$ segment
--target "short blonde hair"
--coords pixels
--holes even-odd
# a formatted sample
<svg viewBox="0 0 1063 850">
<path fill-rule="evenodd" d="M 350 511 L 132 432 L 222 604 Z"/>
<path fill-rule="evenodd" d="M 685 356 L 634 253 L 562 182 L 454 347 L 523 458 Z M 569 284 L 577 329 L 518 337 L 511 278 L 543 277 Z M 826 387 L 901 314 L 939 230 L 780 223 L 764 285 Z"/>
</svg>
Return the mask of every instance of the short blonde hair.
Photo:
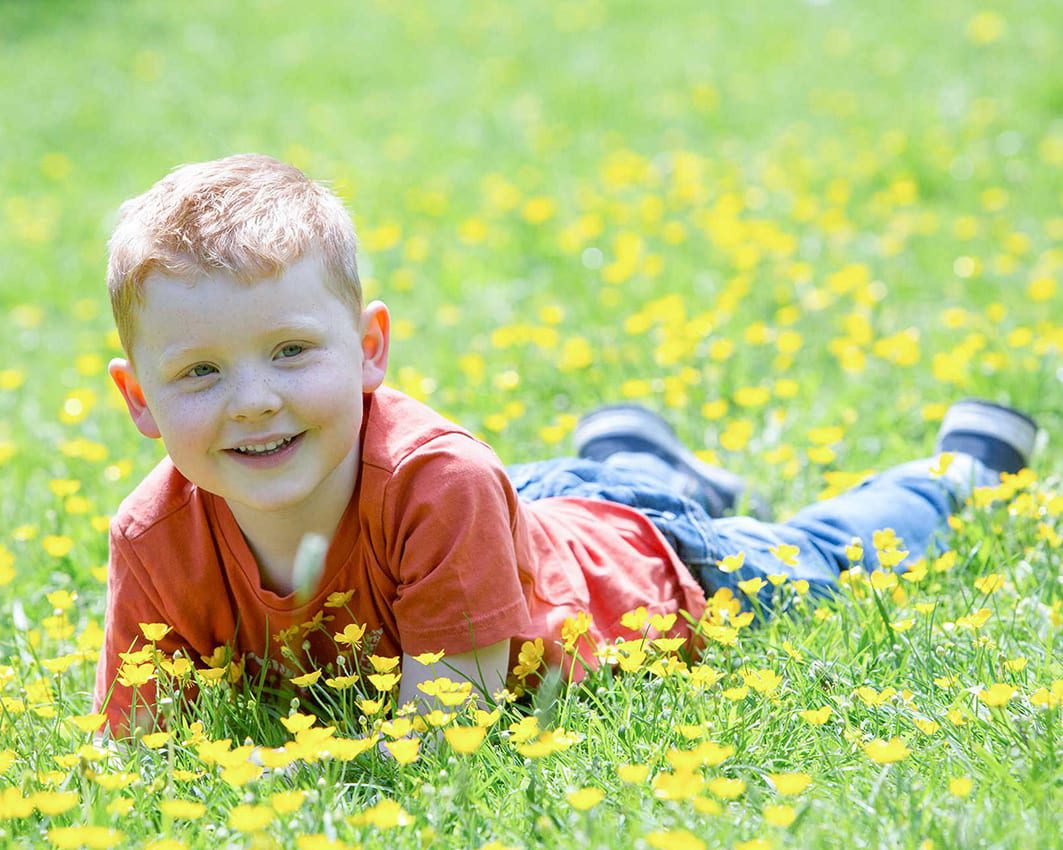
<svg viewBox="0 0 1063 850">
<path fill-rule="evenodd" d="M 137 307 L 142 303 L 142 284 L 148 275 L 155 272 L 186 279 L 224 272 L 246 283 L 280 275 L 287 267 L 308 253 L 319 252 L 330 289 L 357 314 L 361 311 L 362 292 L 356 265 L 356 238 L 351 218 L 341 200 L 326 187 L 311 180 L 295 167 L 264 155 L 243 154 L 212 161 L 180 166 L 141 195 L 126 201 L 120 208 L 118 223 L 110 240 L 107 281 L 116 327 L 127 356 L 131 356 Z"/>
</svg>

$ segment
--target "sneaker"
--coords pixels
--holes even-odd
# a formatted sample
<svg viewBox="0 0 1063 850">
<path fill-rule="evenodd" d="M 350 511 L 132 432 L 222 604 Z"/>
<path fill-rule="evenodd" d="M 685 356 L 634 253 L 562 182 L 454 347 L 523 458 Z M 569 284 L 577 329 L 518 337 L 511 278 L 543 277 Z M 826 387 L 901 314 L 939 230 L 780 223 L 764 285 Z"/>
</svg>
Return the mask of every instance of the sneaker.
<svg viewBox="0 0 1063 850">
<path fill-rule="evenodd" d="M 981 399 L 966 399 L 952 405 L 947 411 L 938 434 L 936 451 L 962 452 L 977 458 L 988 467 L 998 472 L 1016 473 L 1027 465 L 1033 450 L 1037 433 L 1037 424 L 1032 418 L 1019 411 Z"/>
<path fill-rule="evenodd" d="M 734 473 L 702 462 L 681 442 L 673 429 L 662 417 L 641 405 L 619 404 L 603 406 L 582 417 L 577 424 L 574 433 L 574 441 L 579 457 L 601 462 L 611 455 L 621 452 L 646 452 L 661 458 L 680 474 L 688 486 L 682 495 L 700 502 L 712 518 L 734 513 L 745 498 L 750 513 L 760 519 L 770 519 L 770 510 L 761 499 L 748 493 L 744 479 Z"/>
</svg>

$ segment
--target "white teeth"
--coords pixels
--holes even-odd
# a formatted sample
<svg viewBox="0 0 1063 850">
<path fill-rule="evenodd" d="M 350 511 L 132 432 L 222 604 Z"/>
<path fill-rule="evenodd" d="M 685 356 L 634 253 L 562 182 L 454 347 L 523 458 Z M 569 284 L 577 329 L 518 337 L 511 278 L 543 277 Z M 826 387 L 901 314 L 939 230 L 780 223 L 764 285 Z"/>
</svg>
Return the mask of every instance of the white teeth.
<svg viewBox="0 0 1063 850">
<path fill-rule="evenodd" d="M 261 454 L 270 452 L 288 444 L 295 438 L 291 437 L 278 441 L 274 441 L 264 444 L 258 444 L 236 447 L 235 450 L 245 454 Z"/>
</svg>

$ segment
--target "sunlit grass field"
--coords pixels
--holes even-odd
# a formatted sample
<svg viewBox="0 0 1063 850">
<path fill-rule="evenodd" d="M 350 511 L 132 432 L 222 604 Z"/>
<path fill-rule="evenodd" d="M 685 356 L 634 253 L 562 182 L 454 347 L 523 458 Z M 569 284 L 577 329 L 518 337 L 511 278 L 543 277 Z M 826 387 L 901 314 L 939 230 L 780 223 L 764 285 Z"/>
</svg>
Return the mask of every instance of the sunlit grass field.
<svg viewBox="0 0 1063 850">
<path fill-rule="evenodd" d="M 881 2 L 637 3 L 196 3 L 0 3 L 0 328 L 8 344 L 0 386 L 0 847 L 597 848 L 1060 847 L 1063 492 L 1060 481 L 1063 224 L 1063 5 L 1035 0 L 981 7 L 953 0 L 921 6 Z M 954 523 L 951 553 L 890 574 L 851 570 L 836 601 L 813 600 L 788 583 L 775 590 L 791 612 L 763 627 L 747 626 L 724 597 L 710 604 L 703 657 L 662 642 L 600 648 L 607 663 L 579 687 L 551 680 L 488 713 L 472 712 L 458 692 L 447 711 L 418 721 L 389 710 L 386 678 L 314 684 L 325 707 L 317 715 L 261 703 L 235 666 L 193 658 L 204 697 L 138 746 L 95 747 L 91 692 L 102 631 L 109 514 L 162 453 L 134 431 L 104 370 L 118 350 L 104 287 L 107 239 L 119 204 L 178 164 L 247 151 L 264 152 L 291 161 L 344 196 L 355 218 L 367 295 L 386 300 L 395 320 L 390 382 L 487 438 L 507 463 L 567 453 L 577 415 L 604 401 L 637 400 L 663 413 L 701 457 L 744 474 L 782 516 L 890 465 L 929 452 L 946 405 L 969 394 L 1020 407 L 1038 418 L 1045 438 L 1030 472 L 978 493 Z M 412 721 L 425 744 L 400 743 Z"/>
</svg>

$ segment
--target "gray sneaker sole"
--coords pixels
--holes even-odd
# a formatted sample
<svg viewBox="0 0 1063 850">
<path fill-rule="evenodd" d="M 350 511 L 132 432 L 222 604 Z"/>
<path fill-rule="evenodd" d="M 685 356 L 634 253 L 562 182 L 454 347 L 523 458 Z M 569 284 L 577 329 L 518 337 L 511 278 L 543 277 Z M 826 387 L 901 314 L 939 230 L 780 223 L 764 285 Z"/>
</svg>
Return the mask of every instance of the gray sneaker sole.
<svg viewBox="0 0 1063 850">
<path fill-rule="evenodd" d="M 697 458 L 681 441 L 667 422 L 653 411 L 637 406 L 616 405 L 600 408 L 586 415 L 575 427 L 573 437 L 577 452 L 582 454 L 582 449 L 595 440 L 634 436 L 652 443 L 689 474 L 705 481 L 708 486 L 728 497 L 735 506 L 740 505 L 744 497 L 749 499 L 751 510 L 760 518 L 769 518 L 770 512 L 760 500 L 748 492 L 744 478 L 734 473 L 705 463 Z"/>
</svg>

